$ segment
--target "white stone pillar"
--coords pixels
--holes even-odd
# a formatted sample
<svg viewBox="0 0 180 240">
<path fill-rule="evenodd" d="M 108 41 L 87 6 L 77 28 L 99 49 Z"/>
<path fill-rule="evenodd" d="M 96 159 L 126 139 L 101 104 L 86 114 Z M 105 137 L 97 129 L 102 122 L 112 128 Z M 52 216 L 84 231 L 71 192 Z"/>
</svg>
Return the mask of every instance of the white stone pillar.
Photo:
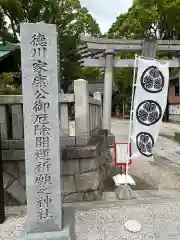
<svg viewBox="0 0 180 240">
<path fill-rule="evenodd" d="M 114 50 L 110 49 L 108 51 L 107 49 L 105 53 L 106 63 L 105 68 L 104 85 L 104 89 L 103 106 L 103 129 L 110 131 L 111 123 L 111 119 L 112 101 L 112 95 L 113 71 Z"/>
<path fill-rule="evenodd" d="M 60 136 L 59 125 L 58 72 L 57 45 L 57 36 L 56 25 L 40 23 L 36 24 L 22 23 L 20 27 L 22 74 L 23 100 L 24 124 L 25 155 L 26 175 L 27 216 L 27 227 L 25 235 L 21 239 L 50 239 L 56 239 L 52 236 L 61 236 L 62 222 L 61 190 L 60 153 Z"/>
<path fill-rule="evenodd" d="M 88 83 L 87 81 L 82 79 L 79 79 L 74 81 L 74 85 L 75 105 L 75 129 L 76 145 L 78 146 L 82 146 L 87 144 L 89 140 L 90 129 L 89 122 L 89 100 Z"/>
</svg>

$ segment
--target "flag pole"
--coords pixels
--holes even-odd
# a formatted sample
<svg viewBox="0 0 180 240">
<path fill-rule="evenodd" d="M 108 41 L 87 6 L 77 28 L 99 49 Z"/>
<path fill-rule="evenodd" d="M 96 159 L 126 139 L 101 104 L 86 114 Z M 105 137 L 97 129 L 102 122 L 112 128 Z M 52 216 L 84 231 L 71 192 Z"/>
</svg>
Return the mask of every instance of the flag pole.
<svg viewBox="0 0 180 240">
<path fill-rule="evenodd" d="M 133 107 L 134 97 L 136 82 L 136 76 L 137 62 L 139 58 L 139 57 L 136 53 L 135 58 L 134 66 L 133 79 L 133 85 L 132 94 L 131 103 L 130 118 L 129 128 L 128 141 L 128 150 L 130 149 L 131 139 L 132 122 L 133 118 Z M 125 185 L 127 185 L 127 179 L 129 164 L 129 157 L 126 162 L 125 173 Z"/>
</svg>

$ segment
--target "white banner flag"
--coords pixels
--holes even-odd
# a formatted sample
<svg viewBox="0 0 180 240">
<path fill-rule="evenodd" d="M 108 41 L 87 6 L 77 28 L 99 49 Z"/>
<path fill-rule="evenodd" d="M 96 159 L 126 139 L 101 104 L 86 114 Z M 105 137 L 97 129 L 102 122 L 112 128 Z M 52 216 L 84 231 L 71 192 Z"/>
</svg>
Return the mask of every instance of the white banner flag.
<svg viewBox="0 0 180 240">
<path fill-rule="evenodd" d="M 138 70 L 137 75 L 136 88 L 134 97 L 133 114 L 133 119 L 132 136 L 131 136 L 133 148 L 133 152 L 132 159 L 138 157 L 151 161 L 152 159 L 152 149 L 158 137 L 162 121 L 163 116 L 166 108 L 169 80 L 169 68 L 168 64 L 162 64 L 154 60 L 138 58 Z"/>
</svg>

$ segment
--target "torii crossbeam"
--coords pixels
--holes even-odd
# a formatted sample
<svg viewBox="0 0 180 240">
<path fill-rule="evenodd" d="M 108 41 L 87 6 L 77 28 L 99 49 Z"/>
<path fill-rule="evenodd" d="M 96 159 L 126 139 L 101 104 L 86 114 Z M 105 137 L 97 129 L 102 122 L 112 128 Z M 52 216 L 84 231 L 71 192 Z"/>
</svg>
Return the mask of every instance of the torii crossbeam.
<svg viewBox="0 0 180 240">
<path fill-rule="evenodd" d="M 158 52 L 165 55 L 170 52 L 176 56 L 178 52 L 178 58 L 169 60 L 158 60 L 163 63 L 168 62 L 170 68 L 180 68 L 180 41 L 178 40 L 128 40 L 124 39 L 122 40 L 103 38 L 94 38 L 83 36 L 81 36 L 81 42 L 84 46 L 79 48 L 79 51 L 81 55 L 81 62 L 84 67 L 98 67 L 105 70 L 104 79 L 104 95 L 103 114 L 103 129 L 107 129 L 110 131 L 111 114 L 112 98 L 112 90 L 113 72 L 113 68 L 122 67 L 134 67 L 134 59 L 121 59 L 115 56 L 115 52 L 131 52 L 138 53 L 143 56 L 155 58 L 156 56 L 156 52 Z"/>
</svg>

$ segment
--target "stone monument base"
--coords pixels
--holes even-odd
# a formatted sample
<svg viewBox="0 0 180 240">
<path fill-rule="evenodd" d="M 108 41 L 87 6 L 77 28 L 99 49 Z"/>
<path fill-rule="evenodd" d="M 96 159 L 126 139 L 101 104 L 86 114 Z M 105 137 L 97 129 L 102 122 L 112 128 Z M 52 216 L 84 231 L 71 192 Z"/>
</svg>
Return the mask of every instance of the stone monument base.
<svg viewBox="0 0 180 240">
<path fill-rule="evenodd" d="M 74 214 L 74 210 L 69 208 L 68 208 L 64 211 L 63 222 L 63 229 L 60 231 L 45 232 L 35 233 L 27 233 L 25 229 L 24 227 L 24 231 L 21 233 L 20 240 L 75 240 L 75 229 Z"/>
<path fill-rule="evenodd" d="M 57 232 L 49 232 L 39 233 L 29 234 L 25 234 L 24 237 L 21 237 L 20 240 L 72 240 L 71 236 L 70 235 L 69 229 L 64 229 L 64 230 Z"/>
</svg>

